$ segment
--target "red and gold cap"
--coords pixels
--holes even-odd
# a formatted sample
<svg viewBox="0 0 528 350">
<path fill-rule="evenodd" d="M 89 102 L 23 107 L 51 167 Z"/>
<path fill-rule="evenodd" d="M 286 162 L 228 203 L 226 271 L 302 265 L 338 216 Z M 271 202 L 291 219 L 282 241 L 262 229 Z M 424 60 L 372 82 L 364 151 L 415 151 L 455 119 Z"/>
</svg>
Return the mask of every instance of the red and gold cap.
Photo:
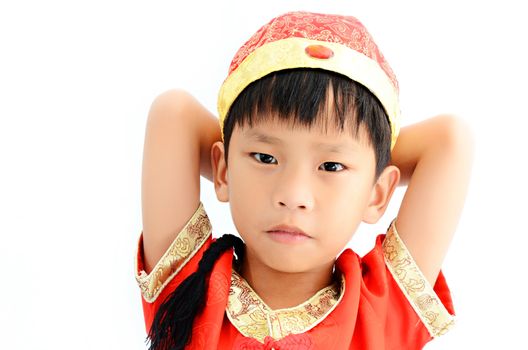
<svg viewBox="0 0 528 350">
<path fill-rule="evenodd" d="M 228 75 L 221 86 L 218 99 L 219 120 L 223 139 L 223 124 L 230 107 L 237 97 L 248 85 L 274 71 L 296 68 L 317 68 L 340 73 L 365 86 L 378 98 L 388 114 L 391 126 L 391 151 L 399 134 L 400 124 L 399 87 L 394 73 L 363 24 L 356 17 L 305 12 L 289 12 L 273 19 L 257 31 L 237 52 L 231 63 Z"/>
</svg>

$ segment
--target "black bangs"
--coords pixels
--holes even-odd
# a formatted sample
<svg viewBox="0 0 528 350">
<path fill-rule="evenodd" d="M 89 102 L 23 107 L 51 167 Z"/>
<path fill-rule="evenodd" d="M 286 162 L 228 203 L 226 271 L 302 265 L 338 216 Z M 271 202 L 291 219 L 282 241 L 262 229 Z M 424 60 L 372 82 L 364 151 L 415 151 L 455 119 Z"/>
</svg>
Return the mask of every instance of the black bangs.
<svg viewBox="0 0 528 350">
<path fill-rule="evenodd" d="M 346 126 L 350 134 L 357 138 L 360 127 L 364 123 L 368 136 L 367 142 L 373 147 L 376 155 L 376 180 L 390 160 L 391 131 L 387 115 L 379 100 L 364 86 L 340 74 L 320 69 L 302 68 L 293 69 L 274 72 L 252 83 L 242 91 L 232 105 L 226 117 L 224 124 L 224 130 L 225 158 L 227 163 L 229 141 L 233 130 L 236 125 L 240 127 L 253 126 L 262 122 L 273 121 L 285 122 L 293 127 L 300 126 L 307 128 L 317 127 L 325 133 L 330 129 L 343 132 Z"/>
</svg>

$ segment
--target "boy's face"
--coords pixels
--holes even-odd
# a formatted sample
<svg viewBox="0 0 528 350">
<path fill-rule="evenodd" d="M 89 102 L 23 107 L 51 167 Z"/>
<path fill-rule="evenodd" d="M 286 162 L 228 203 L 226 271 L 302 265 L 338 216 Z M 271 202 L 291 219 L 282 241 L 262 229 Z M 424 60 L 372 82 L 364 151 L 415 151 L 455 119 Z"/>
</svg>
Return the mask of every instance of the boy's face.
<svg viewBox="0 0 528 350">
<path fill-rule="evenodd" d="M 274 269 L 285 272 L 297 272 L 306 271 L 332 263 L 352 237 L 361 221 L 375 223 L 383 213 L 394 189 L 387 180 L 387 170 L 395 171 L 393 166 L 388 167 L 379 178 L 378 183 L 374 183 L 375 167 L 375 156 L 373 148 L 366 142 L 367 136 L 362 126 L 359 133 L 360 139 L 356 139 L 347 131 L 343 132 L 330 130 L 325 135 L 316 125 L 310 129 L 299 127 L 294 129 L 283 122 L 270 121 L 242 128 L 235 126 L 230 140 L 228 166 L 224 165 L 223 142 L 214 143 L 212 150 L 215 187 L 218 199 L 224 202 L 229 201 L 234 224 L 246 244 L 247 254 Z M 297 226 L 311 238 L 296 242 L 277 242 L 267 231 L 278 225 Z"/>
</svg>

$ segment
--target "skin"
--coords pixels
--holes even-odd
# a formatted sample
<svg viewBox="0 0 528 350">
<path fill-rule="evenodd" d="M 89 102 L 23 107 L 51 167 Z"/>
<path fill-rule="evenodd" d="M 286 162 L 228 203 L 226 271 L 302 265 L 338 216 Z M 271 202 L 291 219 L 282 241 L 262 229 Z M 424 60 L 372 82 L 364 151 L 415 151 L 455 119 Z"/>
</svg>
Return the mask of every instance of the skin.
<svg viewBox="0 0 528 350">
<path fill-rule="evenodd" d="M 243 267 L 243 275 L 258 294 L 272 309 L 295 306 L 311 297 L 316 291 L 329 284 L 331 273 L 330 267 L 335 257 L 352 236 L 360 222 L 374 223 L 381 219 L 396 185 L 407 187 L 395 221 L 398 233 L 429 283 L 435 283 L 460 218 L 468 189 L 474 155 L 474 139 L 471 130 L 461 117 L 450 114 L 442 114 L 402 127 L 391 156 L 391 164 L 374 184 L 373 153 L 360 141 L 352 157 L 345 159 L 335 154 L 329 156 L 311 148 L 312 142 L 343 142 L 350 147 L 357 146 L 349 134 L 321 134 L 317 128 L 310 130 L 291 130 L 288 125 L 261 125 L 263 131 L 283 139 L 284 145 L 272 145 L 248 141 L 246 130 L 235 128 L 230 145 L 228 164 L 224 163 L 223 146 L 218 119 L 191 95 L 183 90 L 169 90 L 159 95 L 154 101 L 149 112 L 145 138 L 142 184 L 143 236 L 145 271 L 149 274 L 200 203 L 200 175 L 213 182 L 219 201 L 229 201 L 235 226 L 247 244 L 248 258 Z M 268 240 L 262 232 L 282 222 L 296 225 L 313 236 L 312 240 L 292 249 Z M 340 162 L 354 169 L 341 173 L 325 172 L 318 167 L 327 161 Z M 248 152 L 260 152 L 273 155 L 278 164 L 261 164 L 249 157 Z"/>
<path fill-rule="evenodd" d="M 381 217 L 399 180 L 399 169 L 394 166 L 388 166 L 375 183 L 375 154 L 362 127 L 358 140 L 347 131 L 332 130 L 325 134 L 320 127 L 293 127 L 284 122 L 270 120 L 252 127 L 235 127 L 230 140 L 228 165 L 224 160 L 224 144 L 217 141 L 212 147 L 212 156 L 215 188 L 218 199 L 223 202 L 229 202 L 233 221 L 240 235 L 246 244 L 246 258 L 243 262 L 241 274 L 271 309 L 291 307 L 304 302 L 319 290 L 331 284 L 333 267 L 336 258 L 350 240 L 361 222 L 374 223 Z M 287 244 L 274 241 L 266 231 L 278 224 L 295 225 L 312 237 L 301 244 Z M 340 153 L 332 152 L 316 144 L 338 145 L 342 147 Z M 277 142 L 256 140 L 256 133 L 277 138 Z"/>
</svg>

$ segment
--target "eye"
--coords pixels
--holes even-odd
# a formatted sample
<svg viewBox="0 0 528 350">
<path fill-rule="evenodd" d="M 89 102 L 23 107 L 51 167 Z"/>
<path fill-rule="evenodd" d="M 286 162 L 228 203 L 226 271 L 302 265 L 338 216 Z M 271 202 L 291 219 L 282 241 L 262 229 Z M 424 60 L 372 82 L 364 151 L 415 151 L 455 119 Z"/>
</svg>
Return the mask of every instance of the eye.
<svg viewBox="0 0 528 350">
<path fill-rule="evenodd" d="M 267 164 L 273 164 L 271 163 L 275 158 L 272 156 L 267 154 L 255 152 L 253 152 L 249 154 L 258 161 Z M 275 162 L 276 164 L 276 159 Z"/>
<path fill-rule="evenodd" d="M 326 162 L 321 165 L 322 168 L 323 166 L 324 170 L 331 172 L 338 172 L 345 169 L 345 167 L 343 164 L 334 162 Z M 341 169 L 342 170 L 337 170 L 337 169 Z"/>
</svg>

